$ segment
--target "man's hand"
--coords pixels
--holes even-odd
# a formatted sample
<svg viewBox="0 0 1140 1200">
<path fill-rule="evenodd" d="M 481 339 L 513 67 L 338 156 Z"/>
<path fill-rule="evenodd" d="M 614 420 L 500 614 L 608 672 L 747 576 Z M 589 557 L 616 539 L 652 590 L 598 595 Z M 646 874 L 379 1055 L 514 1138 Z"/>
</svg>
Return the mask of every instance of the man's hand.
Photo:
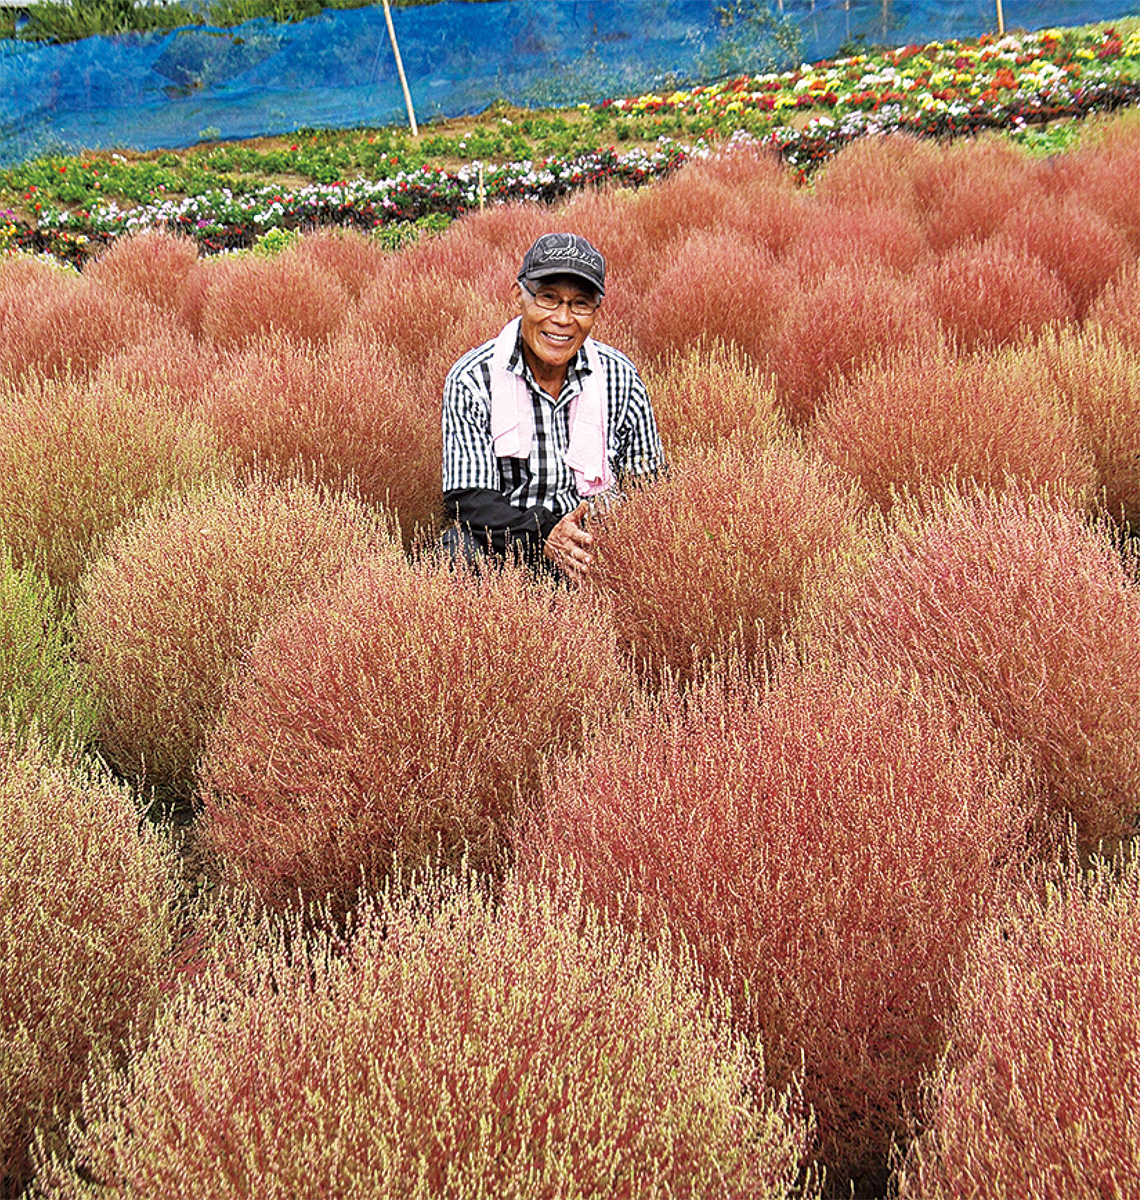
<svg viewBox="0 0 1140 1200">
<path fill-rule="evenodd" d="M 561 518 L 551 531 L 544 545 L 544 556 L 556 565 L 571 579 L 580 584 L 585 581 L 593 561 L 591 550 L 594 540 L 593 534 L 584 527 L 587 514 L 587 503 L 583 501 L 570 513 Z"/>
</svg>

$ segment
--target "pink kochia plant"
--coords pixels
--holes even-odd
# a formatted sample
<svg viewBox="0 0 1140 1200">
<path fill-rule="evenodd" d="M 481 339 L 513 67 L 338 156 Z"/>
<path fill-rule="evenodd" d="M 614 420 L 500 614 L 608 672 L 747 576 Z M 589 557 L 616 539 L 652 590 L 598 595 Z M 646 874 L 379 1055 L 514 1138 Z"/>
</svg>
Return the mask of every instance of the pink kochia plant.
<svg viewBox="0 0 1140 1200">
<path fill-rule="evenodd" d="M 978 701 L 998 726 L 1025 748 L 1047 788 L 1054 807 L 1072 816 L 1083 847 L 1131 835 L 1140 806 L 1140 592 L 1109 532 L 1090 526 L 1068 504 L 1021 492 L 959 494 L 947 491 L 923 518 L 909 512 L 836 609 L 816 609 L 822 635 L 804 635 L 819 652 L 895 664 L 930 678 L 941 676 Z"/>
<path fill-rule="evenodd" d="M 173 856 L 159 835 L 139 827 L 139 814 L 129 794 L 119 786 L 58 759 L 35 736 L 19 743 L 0 725 L 0 990 L 0 1195 L 17 1196 L 29 1175 L 28 1149 L 34 1129 L 52 1133 L 78 1101 L 92 1055 L 114 1054 L 121 1061 L 121 1045 L 131 1030 L 144 1039 L 169 978 L 167 961 L 173 938 Z"/>
<path fill-rule="evenodd" d="M 1088 327 L 1114 335 L 1134 352 L 1140 354 L 1140 262 L 1136 262 L 1126 269 L 1102 291 L 1090 308 L 1088 315 Z"/>
<path fill-rule="evenodd" d="M 111 247 L 84 268 L 84 275 L 122 294 L 138 296 L 159 308 L 174 313 L 180 308 L 182 285 L 196 267 L 199 259 L 198 245 L 192 238 L 159 230 L 150 230 L 117 239 Z"/>
<path fill-rule="evenodd" d="M 1005 349 L 969 355 L 901 350 L 837 384 L 813 427 L 813 445 L 824 459 L 850 472 L 881 507 L 889 508 L 896 496 L 917 495 L 948 484 L 1002 487 L 1008 483 L 1067 494 L 1078 508 L 1091 507 L 1097 476 L 1086 430 L 1074 415 L 1060 387 L 1033 355 Z"/>
<path fill-rule="evenodd" d="M 1050 892 L 1044 904 L 1028 900 L 984 929 L 958 985 L 949 1049 L 929 1082 L 921 1110 L 921 1133 L 902 1162 L 899 1193 L 902 1200 L 949 1200 L 967 1195 L 985 1200 L 1016 1196 L 1032 1200 L 1095 1200 L 1133 1196 L 1140 1178 L 1140 1150 L 1134 1125 L 1140 1101 L 1140 872 L 1134 859 L 1119 872 L 1101 862 L 1085 879 L 1072 875 Z"/>
<path fill-rule="evenodd" d="M 600 531 L 595 576 L 600 587 L 612 596 L 615 622 L 622 646 L 654 676 L 668 672 L 686 679 L 717 658 L 736 653 L 754 661 L 787 630 L 803 594 L 818 574 L 829 571 L 858 538 L 865 501 L 848 476 L 815 460 L 785 442 L 753 447 L 727 441 L 677 457 L 667 478 L 634 490 L 626 501 L 605 518 Z"/>
<path fill-rule="evenodd" d="M 29 374 L 85 377 L 95 369 L 106 355 L 146 339 L 157 329 L 172 322 L 165 313 L 138 295 L 122 292 L 100 281 L 57 270 L 37 274 L 8 269 L 0 275 L 0 326 L 5 331 L 0 343 L 0 376 L 18 377 Z"/>
<path fill-rule="evenodd" d="M 241 656 L 269 620 L 306 590 L 320 585 L 362 556 L 383 546 L 398 553 L 383 519 L 353 499 L 297 483 L 275 485 L 257 479 L 243 487 L 222 483 L 156 504 L 133 521 L 117 529 L 84 580 L 76 611 L 77 642 L 102 708 L 97 734 L 102 751 L 120 771 L 158 783 L 189 785 L 205 731 L 218 717 L 227 684 Z"/>
<path fill-rule="evenodd" d="M 418 866 L 430 857 L 488 866 L 503 848 L 505 826 L 536 800 L 542 754 L 575 749 L 602 714 L 622 701 L 624 678 L 605 610 L 590 594 L 558 592 L 514 569 L 479 580 L 444 569 L 414 568 L 389 558 L 363 564 L 327 592 L 306 598 L 267 630 L 235 684 L 224 718 L 209 738 L 203 763 L 201 839 L 226 876 L 275 906 L 329 896 L 339 908 L 350 902 L 362 883 L 374 883 L 397 866 Z"/>
<path fill-rule="evenodd" d="M 1023 246 L 1007 238 L 997 237 L 982 243 L 967 242 L 948 252 L 943 258 L 917 272 L 931 308 L 951 342 L 963 351 L 1009 344 L 1074 321 L 1075 308 L 1067 288 L 1046 265 Z"/>
<path fill-rule="evenodd" d="M 656 941 L 682 934 L 709 978 L 730 995 L 734 1022 L 761 1048 L 776 1087 L 802 1075 L 805 1099 L 817 1114 L 823 1162 L 836 1179 L 879 1177 L 923 1071 L 933 1065 L 941 1041 L 950 988 L 980 916 L 1019 883 L 1037 804 L 1017 755 L 980 713 L 940 684 L 891 674 L 872 663 L 866 672 L 835 665 L 788 666 L 765 697 L 730 679 L 715 677 L 685 700 L 672 691 L 595 739 L 581 759 L 559 763 L 549 773 L 544 817 L 519 839 L 520 871 L 527 877 L 558 861 L 579 873 L 587 897 Z M 636 907 L 618 903 L 627 892 L 639 897 Z"/>
<path fill-rule="evenodd" d="M 286 478 L 294 476 L 335 488 L 350 487 L 365 501 L 384 505 L 396 515 L 408 540 L 416 530 L 433 529 L 439 521 L 441 442 L 440 406 L 443 378 L 424 379 L 422 367 L 411 367 L 394 349 L 379 343 L 360 344 L 340 338 L 319 350 L 279 337 L 268 337 L 229 357 L 206 395 L 203 412 L 218 432 L 219 438 L 245 470 Z"/>
<path fill-rule="evenodd" d="M 468 884 L 420 884 L 415 901 L 369 900 L 359 910 L 349 940 L 316 933 L 304 948 L 266 924 L 235 926 L 217 937 L 198 977 L 163 1012 L 156 1030 L 121 1073 L 103 1072 L 88 1091 L 80 1124 L 72 1126 L 70 1156 L 43 1154 L 41 1193 L 57 1200 L 87 1194 L 92 1182 L 117 1194 L 173 1200 L 192 1194 L 217 1198 L 318 1196 L 328 1200 L 360 1196 L 516 1200 L 649 1200 L 668 1196 L 760 1200 L 819 1194 L 815 1186 L 795 1191 L 809 1135 L 793 1099 L 765 1088 L 763 1072 L 726 1024 L 723 1003 L 705 1004 L 695 966 L 685 952 L 662 956 L 603 922 L 569 890 L 553 898 L 533 889 L 513 889 L 497 908 Z"/>
<path fill-rule="evenodd" d="M 1140 343 L 1130 348 L 1111 332 L 1091 327 L 1077 333 L 1070 330 L 1042 338 L 1022 352 L 1027 367 L 1041 378 L 1048 378 L 1075 415 L 1096 464 L 1098 498 L 1113 519 L 1140 528 Z"/>
<path fill-rule="evenodd" d="M 919 353 L 932 353 L 939 344 L 937 324 L 924 291 L 909 279 L 901 278 L 882 267 L 859 261 L 830 268 L 808 289 L 791 286 L 781 299 L 780 315 L 770 346 L 766 366 L 774 373 L 780 405 L 797 424 L 805 424 L 813 417 L 828 388 L 890 350 L 910 348 Z"/>
<path fill-rule="evenodd" d="M 649 364 L 642 371 L 651 399 L 658 428 L 667 455 L 691 446 L 708 446 L 724 438 L 733 437 L 756 443 L 770 442 L 785 428 L 777 408 L 773 381 L 736 345 L 712 338 L 702 339 L 686 350 L 667 356 L 659 365 Z"/>
<path fill-rule="evenodd" d="M 335 273 L 307 258 L 284 254 L 275 258 L 247 255 L 212 264 L 208 270 L 201 265 L 186 280 L 182 293 L 183 306 L 192 305 L 198 309 L 198 328 L 203 337 L 221 348 L 235 348 L 273 331 L 301 342 L 320 346 L 344 323 L 350 297 Z"/>
<path fill-rule="evenodd" d="M 36 566 L 70 602 L 81 576 L 113 530 L 151 500 L 190 489 L 229 475 L 229 466 L 213 431 L 167 391 L 137 389 L 108 377 L 85 381 L 68 378 L 50 380 L 32 377 L 17 384 L 0 385 L 0 540 L 7 542 L 19 562 Z"/>
</svg>

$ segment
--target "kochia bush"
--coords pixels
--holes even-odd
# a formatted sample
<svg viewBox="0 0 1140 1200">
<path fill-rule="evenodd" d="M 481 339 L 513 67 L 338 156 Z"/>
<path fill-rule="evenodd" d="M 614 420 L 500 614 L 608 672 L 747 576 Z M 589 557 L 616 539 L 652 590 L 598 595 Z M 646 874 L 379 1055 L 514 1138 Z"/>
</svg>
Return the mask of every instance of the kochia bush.
<svg viewBox="0 0 1140 1200">
<path fill-rule="evenodd" d="M 988 926 L 972 951 L 958 988 L 949 1049 L 927 1087 L 922 1108 L 922 1131 L 901 1165 L 899 1193 L 902 1200 L 948 1200 L 966 1195 L 985 1200 L 1016 1196 L 1031 1200 L 1089 1200 L 1132 1195 L 1140 1175 L 1140 1148 L 1135 1135 L 1135 1117 L 1140 1104 L 1140 876 L 1135 859 L 1119 873 L 1100 863 L 1088 879 L 1069 877 L 1043 903 L 1023 902 L 1014 912 Z"/>
<path fill-rule="evenodd" d="M 8 549 L 0 546 L 0 735 L 20 740 L 32 732 L 46 748 L 86 744 L 95 724 L 95 706 L 84 668 L 74 659 L 69 624 L 58 612 L 58 600 L 48 582 L 29 568 L 16 569 Z"/>
<path fill-rule="evenodd" d="M 579 872 L 587 898 L 655 939 L 683 934 L 709 978 L 729 993 L 734 1020 L 763 1050 L 776 1087 L 803 1073 L 804 1099 L 817 1113 L 823 1161 L 835 1179 L 882 1177 L 888 1147 L 941 1043 L 950 987 L 979 917 L 1019 882 L 1037 806 L 1011 747 L 976 710 L 936 683 L 825 664 L 789 667 L 766 698 L 715 678 L 686 702 L 672 691 L 592 742 L 584 756 L 551 769 L 544 818 L 519 841 L 521 871 L 541 874 L 556 859 Z M 638 895 L 638 906 L 620 908 L 615 897 Z"/>
<path fill-rule="evenodd" d="M 1083 432 L 1096 466 L 1098 496 L 1113 519 L 1140 528 L 1140 344 L 1130 348 L 1108 330 L 1089 327 L 1079 333 L 1068 330 L 1042 338 L 1021 353 L 1028 370 L 1049 379 L 1073 412 Z"/>
<path fill-rule="evenodd" d="M 639 292 L 634 303 L 621 310 L 622 323 L 633 334 L 635 359 L 648 365 L 713 338 L 735 345 L 759 363 L 763 363 L 787 293 L 791 288 L 792 276 L 764 246 L 733 231 L 696 229 L 670 247 L 654 281 Z"/>
<path fill-rule="evenodd" d="M 268 337 L 228 357 L 204 399 L 203 412 L 243 469 L 283 479 L 295 476 L 333 488 L 351 487 L 363 500 L 385 506 L 397 516 L 407 539 L 418 529 L 431 530 L 439 523 L 441 443 L 440 402 L 443 379 L 431 380 L 390 347 L 339 338 L 319 350 L 279 337 Z"/>
<path fill-rule="evenodd" d="M 296 482 L 277 486 L 256 480 L 242 487 L 223 482 L 156 504 L 116 531 L 84 580 L 76 609 L 78 652 L 88 665 L 101 710 L 97 734 L 102 751 L 120 771 L 156 784 L 189 785 L 205 731 L 217 719 L 227 683 L 239 659 L 269 619 L 306 590 L 321 584 L 366 553 L 390 542 L 384 521 L 358 502 Z"/>
<path fill-rule="evenodd" d="M 803 635 L 822 654 L 840 653 L 915 670 L 926 678 L 942 676 L 980 703 L 998 726 L 1022 745 L 1047 787 L 1053 807 L 1072 816 L 1083 847 L 1132 835 L 1140 805 L 1140 592 L 1113 539 L 1064 502 L 1010 490 L 1001 494 L 945 492 L 924 518 L 909 512 L 839 605 L 815 609 L 818 629 Z"/>
<path fill-rule="evenodd" d="M 729 436 L 750 443 L 763 444 L 772 441 L 785 426 L 777 410 L 773 380 L 736 346 L 710 338 L 700 340 L 685 351 L 671 354 L 657 364 L 647 364 L 642 372 L 653 406 L 655 418 L 667 456 L 691 446 L 709 446 Z"/>
<path fill-rule="evenodd" d="M 850 472 L 878 504 L 887 509 L 898 495 L 915 494 L 947 484 L 1003 487 L 1008 483 L 1069 494 L 1078 508 L 1091 506 L 1098 477 L 1085 428 L 1077 421 L 1058 384 L 1034 356 L 1007 348 L 973 355 L 902 350 L 840 382 L 830 394 L 813 427 L 812 445 L 824 459 Z"/>
<path fill-rule="evenodd" d="M 117 238 L 107 250 L 85 267 L 84 275 L 120 293 L 140 297 L 159 308 L 175 313 L 180 309 L 182 286 L 198 264 L 199 252 L 197 243 L 190 237 L 155 229 Z"/>
<path fill-rule="evenodd" d="M 267 630 L 236 681 L 224 718 L 208 739 L 202 770 L 201 846 L 216 860 L 225 879 L 247 887 L 273 906 L 327 897 L 342 910 L 362 885 L 375 884 L 395 867 L 416 867 L 433 857 L 487 867 L 504 848 L 506 826 L 537 800 L 541 756 L 575 748 L 605 712 L 622 703 L 625 683 L 605 610 L 587 593 L 558 592 L 514 569 L 477 579 L 445 569 L 411 567 L 390 557 L 363 564 L 330 590 L 301 601 Z"/>
<path fill-rule="evenodd" d="M 765 1089 L 763 1074 L 727 1027 L 721 1005 L 707 1010 L 688 957 L 658 955 L 603 923 L 571 893 L 551 899 L 533 890 L 515 890 L 497 911 L 471 887 L 433 888 L 421 903 L 367 902 L 349 942 L 319 936 L 303 954 L 266 925 L 220 939 L 199 980 L 163 1012 L 154 1035 L 121 1074 L 103 1073 L 88 1093 L 80 1123 L 71 1128 L 73 1161 L 54 1156 L 43 1165 L 41 1191 L 56 1200 L 88 1194 L 90 1180 L 119 1194 L 173 1200 L 178 1197 L 312 1196 L 527 1200 L 655 1200 L 676 1195 L 729 1200 L 780 1200 L 793 1194 L 807 1139 L 805 1127 L 787 1100 Z"/>
<path fill-rule="evenodd" d="M 712 661 L 734 653 L 756 661 L 786 631 L 815 575 L 834 569 L 836 561 L 858 539 L 865 500 L 847 475 L 804 455 L 790 444 L 749 445 L 724 442 L 677 457 L 667 477 L 636 490 L 601 522 L 594 578 L 612 596 L 615 623 L 622 646 L 651 674 L 687 678 Z"/>
<path fill-rule="evenodd" d="M 7 286 L 0 286 L 0 317 L 5 333 L 0 342 L 0 376 L 20 377 L 27 374 L 88 376 L 108 354 L 143 340 L 171 320 L 158 308 L 138 296 L 121 292 L 101 282 L 58 269 L 38 275 L 7 274 Z"/>
<path fill-rule="evenodd" d="M 780 407 L 799 425 L 810 421 L 828 388 L 874 359 L 903 346 L 930 353 L 940 344 L 937 324 L 923 288 L 884 269 L 859 261 L 830 269 L 810 288 L 794 288 L 780 296 L 780 316 L 772 338 L 766 365 L 775 374 Z"/>
<path fill-rule="evenodd" d="M 1122 272 L 1120 276 L 1107 285 L 1090 307 L 1086 328 L 1114 335 L 1134 352 L 1140 354 L 1140 261 Z"/>
<path fill-rule="evenodd" d="M 1042 260 L 1007 238 L 996 237 L 988 241 L 963 243 L 917 273 L 930 306 L 948 337 L 962 351 L 1008 344 L 1073 321 L 1076 309 L 1067 289 Z"/>
<path fill-rule="evenodd" d="M 1082 319 L 1099 293 L 1134 257 L 1127 239 L 1104 218 L 1099 216 L 1076 196 L 1065 200 L 1031 200 L 1011 211 L 1002 225 L 1002 233 L 1011 244 L 1027 251 L 1042 261 L 1057 277 L 1067 292 L 1078 320 Z"/>
<path fill-rule="evenodd" d="M 349 305 L 349 294 L 331 271 L 302 256 L 283 254 L 274 258 L 251 255 L 235 256 L 189 275 L 183 287 L 181 312 L 186 315 L 187 306 L 198 306 L 193 330 L 220 348 L 235 348 L 273 331 L 304 343 L 321 345 L 344 323 Z"/>
<path fill-rule="evenodd" d="M 112 530 L 150 499 L 196 487 L 208 479 L 225 478 L 230 469 L 210 426 L 184 411 L 184 405 L 168 393 L 138 391 L 108 378 L 85 382 L 68 378 L 49 380 L 33 377 L 0 390 L 0 541 L 8 544 L 18 562 L 36 565 L 69 602 L 80 576 Z"/>
<path fill-rule="evenodd" d="M 0 978 L 0 1193 L 16 1196 L 29 1175 L 28 1148 L 36 1126 L 50 1132 L 79 1099 L 91 1056 L 118 1051 L 129 1032 L 145 1037 L 169 976 L 166 965 L 173 938 L 173 856 L 159 835 L 139 829 L 139 815 L 129 795 L 119 786 L 55 761 L 36 738 L 20 746 L 0 727 L 0 944 L 4 947 Z"/>
</svg>

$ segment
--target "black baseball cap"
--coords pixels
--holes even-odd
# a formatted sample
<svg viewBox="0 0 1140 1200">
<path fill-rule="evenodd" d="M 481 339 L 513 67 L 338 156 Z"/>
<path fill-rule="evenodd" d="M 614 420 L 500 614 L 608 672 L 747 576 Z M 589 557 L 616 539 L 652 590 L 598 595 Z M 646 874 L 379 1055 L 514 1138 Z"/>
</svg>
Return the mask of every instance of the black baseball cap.
<svg viewBox="0 0 1140 1200">
<path fill-rule="evenodd" d="M 560 275 L 574 276 L 584 281 L 600 295 L 604 294 L 605 260 L 601 253 L 584 237 L 567 231 L 541 235 L 526 252 L 518 277 L 519 282 L 529 282 Z"/>
</svg>

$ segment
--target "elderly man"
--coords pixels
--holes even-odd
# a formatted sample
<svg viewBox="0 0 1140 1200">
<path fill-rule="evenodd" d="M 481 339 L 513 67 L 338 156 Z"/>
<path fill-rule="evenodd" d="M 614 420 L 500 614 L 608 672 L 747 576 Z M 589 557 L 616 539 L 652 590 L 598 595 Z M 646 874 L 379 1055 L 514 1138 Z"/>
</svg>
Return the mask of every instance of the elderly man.
<svg viewBox="0 0 1140 1200">
<path fill-rule="evenodd" d="M 514 291 L 519 313 L 494 339 L 465 354 L 448 372 L 443 395 L 443 496 L 446 512 L 456 523 L 444 534 L 444 546 L 454 560 L 476 565 L 483 558 L 516 556 L 580 583 L 587 577 L 593 560 L 587 512 L 610 501 L 626 481 L 656 474 L 665 464 L 649 396 L 634 366 L 624 354 L 591 338 L 605 286 L 605 260 L 588 240 L 572 233 L 549 233 L 539 237 L 525 254 Z"/>
</svg>

